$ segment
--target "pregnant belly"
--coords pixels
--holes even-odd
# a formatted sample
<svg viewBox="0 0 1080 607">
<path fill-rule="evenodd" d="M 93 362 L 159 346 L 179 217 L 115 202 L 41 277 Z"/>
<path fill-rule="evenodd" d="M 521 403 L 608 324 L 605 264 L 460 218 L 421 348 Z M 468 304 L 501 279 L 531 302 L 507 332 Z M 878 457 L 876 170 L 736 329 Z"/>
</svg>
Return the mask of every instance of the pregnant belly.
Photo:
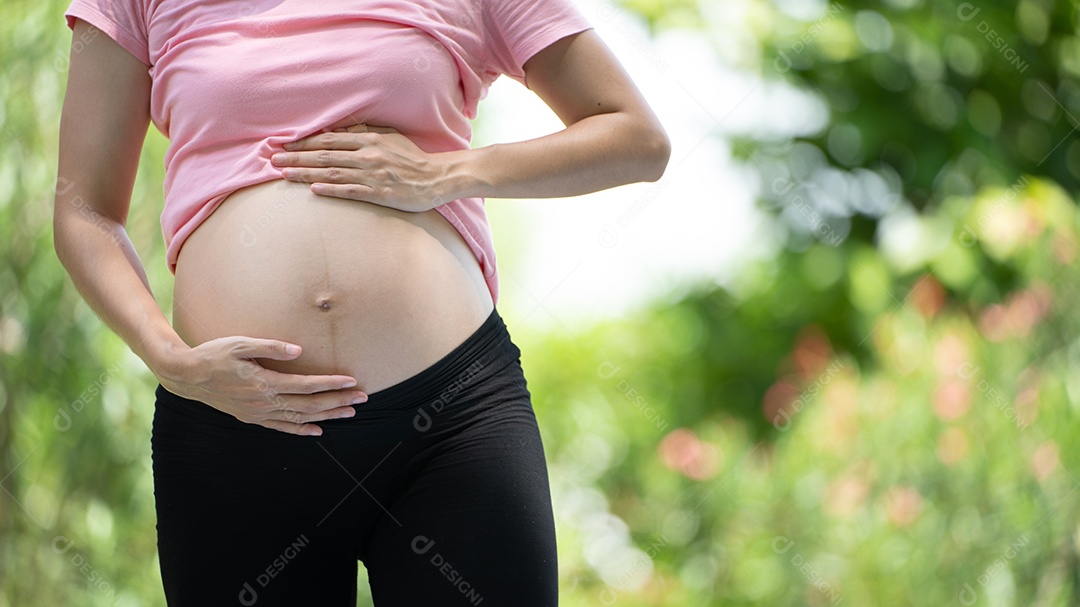
<svg viewBox="0 0 1080 607">
<path fill-rule="evenodd" d="M 302 355 L 290 361 L 256 359 L 263 367 L 287 373 L 348 375 L 357 379 L 358 389 L 371 394 L 405 380 L 435 363 L 472 334 L 490 314 L 493 304 L 478 262 L 454 227 L 435 210 L 411 214 L 375 204 L 312 195 L 307 184 L 276 180 L 234 191 L 186 240 L 177 258 L 172 322 L 179 336 L 191 347 L 219 337 L 238 335 L 283 340 L 303 346 Z"/>
</svg>

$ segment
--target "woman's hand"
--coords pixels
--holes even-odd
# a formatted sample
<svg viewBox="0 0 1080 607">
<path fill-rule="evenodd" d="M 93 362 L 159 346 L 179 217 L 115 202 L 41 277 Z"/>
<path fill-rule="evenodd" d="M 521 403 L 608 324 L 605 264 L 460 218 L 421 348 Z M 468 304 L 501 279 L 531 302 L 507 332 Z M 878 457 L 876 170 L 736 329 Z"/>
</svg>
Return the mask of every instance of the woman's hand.
<svg viewBox="0 0 1080 607">
<path fill-rule="evenodd" d="M 288 151 L 272 155 L 271 161 L 282 170 L 282 175 L 286 180 L 312 183 L 311 191 L 316 194 L 374 203 L 408 212 L 420 212 L 429 210 L 443 203 L 438 185 L 446 178 L 448 169 L 439 159 L 439 155 L 425 152 L 393 128 L 359 124 L 311 136 L 283 145 Z"/>
<path fill-rule="evenodd" d="M 179 353 L 170 373 L 157 373 L 160 383 L 171 392 L 183 397 L 201 401 L 242 421 L 293 434 L 319 436 L 322 429 L 310 422 L 354 416 L 355 410 L 351 405 L 367 401 L 367 395 L 361 391 L 337 391 L 356 385 L 355 378 L 341 375 L 302 375 L 282 373 L 265 368 L 252 359 L 292 360 L 300 353 L 288 353 L 286 342 L 238 336 L 231 336 L 211 340 Z"/>
</svg>

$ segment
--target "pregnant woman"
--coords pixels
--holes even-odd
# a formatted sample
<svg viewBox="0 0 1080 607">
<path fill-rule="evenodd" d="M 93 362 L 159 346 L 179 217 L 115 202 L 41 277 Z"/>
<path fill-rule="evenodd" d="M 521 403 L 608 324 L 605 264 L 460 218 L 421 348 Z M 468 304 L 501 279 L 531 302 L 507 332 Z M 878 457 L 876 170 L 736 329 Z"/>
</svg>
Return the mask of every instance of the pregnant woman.
<svg viewBox="0 0 1080 607">
<path fill-rule="evenodd" d="M 356 605 L 357 561 L 365 562 L 375 605 L 557 605 L 558 584 L 555 531 L 543 448 L 516 346 L 496 308 L 500 281 L 483 198 L 565 197 L 662 177 L 671 151 L 665 131 L 616 59 L 570 0 L 319 1 L 74 0 L 65 14 L 73 39 L 61 125 L 54 230 L 57 256 L 94 312 L 138 354 L 158 379 L 151 439 L 159 557 L 165 596 L 170 605 Z M 169 139 L 161 220 L 169 270 L 175 275 L 171 324 L 159 308 L 125 228 L 140 153 L 150 120 Z M 539 95 L 567 128 L 533 140 L 470 149 L 471 123 L 490 83 L 505 74 Z"/>
</svg>

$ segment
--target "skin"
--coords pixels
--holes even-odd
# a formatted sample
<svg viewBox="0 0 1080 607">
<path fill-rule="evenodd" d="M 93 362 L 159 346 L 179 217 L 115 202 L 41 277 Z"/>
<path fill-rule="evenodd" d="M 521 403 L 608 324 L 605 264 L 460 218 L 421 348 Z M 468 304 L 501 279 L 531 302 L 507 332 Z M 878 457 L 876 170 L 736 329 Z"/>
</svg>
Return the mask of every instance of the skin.
<svg viewBox="0 0 1080 607">
<path fill-rule="evenodd" d="M 314 422 L 347 414 L 364 391 L 346 389 L 356 385 L 356 374 L 275 371 L 272 366 L 287 370 L 300 353 L 288 353 L 289 340 L 233 335 L 186 341 L 165 317 L 153 296 L 143 266 L 125 230 L 139 156 L 149 123 L 150 79 L 145 66 L 112 40 L 79 20 L 75 24 L 67 90 L 61 118 L 58 177 L 54 209 L 54 240 L 57 256 L 94 312 L 141 357 L 165 388 L 183 396 L 200 399 L 244 421 L 295 434 L 320 434 Z M 392 129 L 375 129 L 377 133 L 330 132 L 302 142 L 285 164 L 297 166 L 296 184 L 323 182 L 330 188 L 314 195 L 325 200 L 352 200 L 385 207 L 384 217 L 370 221 L 387 221 L 415 212 L 417 221 L 396 224 L 407 230 L 433 216 L 436 204 L 466 196 L 543 198 L 569 196 L 638 181 L 659 180 L 670 156 L 670 144 L 661 126 L 625 72 L 592 30 L 557 41 L 525 63 L 526 82 L 568 126 L 562 131 L 528 141 L 439 154 L 425 154 Z M 445 225 L 431 224 L 430 234 L 446 239 Z M 445 250 L 460 254 L 460 245 L 444 240 Z M 433 245 L 430 255 L 444 254 Z M 73 42 L 91 40 L 76 49 Z M 205 224 L 218 220 L 216 211 Z"/>
<path fill-rule="evenodd" d="M 406 212 L 375 204 L 315 195 L 303 184 L 277 179 L 241 189 L 231 195 L 185 240 L 177 261 L 174 291 L 173 327 L 191 347 L 235 334 L 282 339 L 303 346 L 303 355 L 293 360 L 259 360 L 261 366 L 283 373 L 337 373 L 358 379 L 357 389 L 372 394 L 425 370 L 462 342 L 490 315 L 494 305 L 478 261 L 460 234 L 438 211 Z M 196 399 L 214 405 L 212 392 Z"/>
</svg>

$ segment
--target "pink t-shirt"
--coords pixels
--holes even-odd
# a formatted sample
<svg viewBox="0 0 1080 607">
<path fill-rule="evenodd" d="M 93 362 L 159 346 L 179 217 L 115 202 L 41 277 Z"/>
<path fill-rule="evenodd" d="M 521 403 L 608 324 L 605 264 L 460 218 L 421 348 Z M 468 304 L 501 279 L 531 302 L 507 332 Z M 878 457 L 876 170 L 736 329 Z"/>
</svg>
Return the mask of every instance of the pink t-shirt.
<svg viewBox="0 0 1080 607">
<path fill-rule="evenodd" d="M 269 158 L 285 143 L 315 133 L 357 123 L 394 127 L 427 153 L 469 149 L 478 102 L 502 73 L 524 84 L 523 64 L 534 54 L 559 39 L 593 27 L 570 0 L 318 0 L 255 0 L 204 2 L 175 0 L 73 0 L 64 15 L 70 29 L 76 16 L 99 29 L 148 66 L 153 81 L 150 113 L 155 126 L 171 141 L 165 156 L 164 207 L 161 218 L 169 270 L 175 274 L 177 256 L 186 238 L 232 191 L 282 177 Z M 499 283 L 492 237 L 482 198 L 463 198 L 435 207 L 461 234 L 479 261 L 493 299 L 497 304 Z"/>
</svg>

